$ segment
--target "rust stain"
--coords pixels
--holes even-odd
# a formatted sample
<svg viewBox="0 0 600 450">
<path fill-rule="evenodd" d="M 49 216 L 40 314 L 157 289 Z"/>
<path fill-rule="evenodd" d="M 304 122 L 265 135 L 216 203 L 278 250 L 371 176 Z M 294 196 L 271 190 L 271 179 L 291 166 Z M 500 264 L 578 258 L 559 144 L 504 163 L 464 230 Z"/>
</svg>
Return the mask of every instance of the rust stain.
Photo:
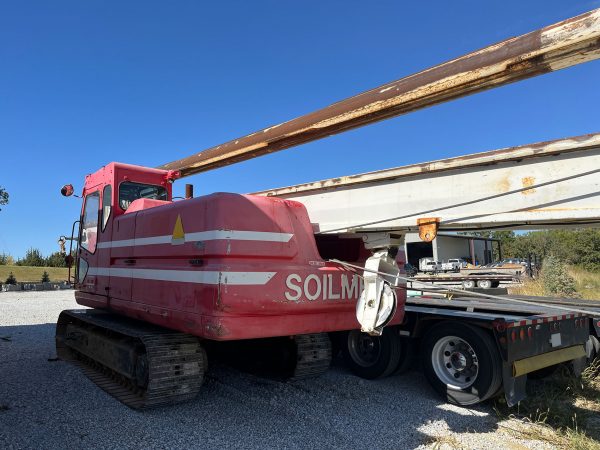
<svg viewBox="0 0 600 450">
<path fill-rule="evenodd" d="M 508 175 L 505 175 L 498 183 L 498 189 L 500 193 L 508 192 L 510 189 L 510 182 L 508 178 Z"/>
<path fill-rule="evenodd" d="M 535 183 L 535 178 L 533 177 L 525 177 L 523 178 L 522 179 L 522 184 L 523 188 L 526 188 L 534 185 Z M 520 192 L 524 195 L 529 195 L 535 193 L 536 190 L 533 188 L 529 189 L 526 189 Z"/>
</svg>

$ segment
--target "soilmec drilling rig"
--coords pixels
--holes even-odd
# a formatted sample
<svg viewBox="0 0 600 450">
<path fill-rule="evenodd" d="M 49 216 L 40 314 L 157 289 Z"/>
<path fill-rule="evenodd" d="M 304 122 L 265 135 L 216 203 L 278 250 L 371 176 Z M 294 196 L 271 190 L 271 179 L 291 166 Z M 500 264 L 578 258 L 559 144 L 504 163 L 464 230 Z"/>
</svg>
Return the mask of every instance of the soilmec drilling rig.
<svg viewBox="0 0 600 450">
<path fill-rule="evenodd" d="M 188 400 L 198 394 L 207 365 L 204 343 L 282 337 L 288 342 L 287 377 L 296 379 L 317 375 L 328 368 L 332 352 L 328 333 L 363 330 L 353 342 L 354 350 L 381 345 L 381 351 L 367 378 L 395 373 L 401 360 L 399 338 L 392 330 L 404 320 L 405 293 L 398 278 L 403 252 L 399 251 L 405 231 L 419 229 L 422 239 L 432 241 L 438 229 L 475 229 L 498 226 L 535 227 L 567 222 L 572 225 L 599 221 L 600 213 L 593 201 L 598 186 L 569 156 L 569 152 L 588 149 L 586 171 L 598 166 L 597 136 L 508 151 L 495 152 L 247 195 L 220 193 L 173 202 L 172 183 L 179 178 L 252 158 L 493 87 L 598 58 L 600 54 L 600 9 L 533 32 L 508 40 L 334 104 L 326 108 L 154 169 L 113 162 L 86 177 L 78 231 L 75 267 L 76 301 L 93 309 L 63 311 L 57 323 L 56 341 L 58 357 L 78 363 L 92 380 L 123 403 L 138 409 Z M 500 376 L 482 386 L 467 383 L 458 389 L 476 396 L 469 402 L 482 401 L 498 392 Z M 467 194 L 468 179 L 484 170 L 484 194 Z M 439 176 L 447 177 L 444 185 L 425 198 L 421 194 Z M 469 354 L 456 353 L 459 371 L 466 374 L 463 359 L 478 364 Z M 363 268 L 361 272 L 331 259 L 341 260 Z M 72 185 L 66 185 L 62 194 L 73 194 Z M 572 180 L 557 186 L 556 179 Z"/>
</svg>

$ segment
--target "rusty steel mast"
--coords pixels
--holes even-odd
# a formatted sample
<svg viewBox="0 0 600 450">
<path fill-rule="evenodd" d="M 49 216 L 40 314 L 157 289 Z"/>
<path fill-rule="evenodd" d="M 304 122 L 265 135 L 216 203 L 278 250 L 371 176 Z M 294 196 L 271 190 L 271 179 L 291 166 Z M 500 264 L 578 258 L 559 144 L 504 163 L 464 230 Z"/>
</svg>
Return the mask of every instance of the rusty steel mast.
<svg viewBox="0 0 600 450">
<path fill-rule="evenodd" d="M 185 158 L 162 165 L 158 168 L 180 171 L 181 176 L 188 176 L 268 154 L 440 103 L 531 77 L 590 61 L 600 57 L 600 8 L 523 35 L 500 42 L 439 65 L 370 90 L 330 105 L 322 109 L 210 148 Z"/>
</svg>

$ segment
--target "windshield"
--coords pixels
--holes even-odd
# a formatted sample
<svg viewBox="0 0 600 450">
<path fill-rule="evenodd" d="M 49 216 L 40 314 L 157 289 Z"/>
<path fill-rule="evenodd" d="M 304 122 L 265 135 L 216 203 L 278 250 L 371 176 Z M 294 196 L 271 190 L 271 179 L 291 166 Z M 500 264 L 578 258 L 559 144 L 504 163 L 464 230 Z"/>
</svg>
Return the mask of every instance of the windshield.
<svg viewBox="0 0 600 450">
<path fill-rule="evenodd" d="M 127 181 L 120 184 L 119 189 L 119 205 L 122 210 L 126 210 L 133 201 L 142 198 L 144 198 L 167 201 L 167 191 L 165 187 L 160 186 L 130 182 Z"/>
</svg>

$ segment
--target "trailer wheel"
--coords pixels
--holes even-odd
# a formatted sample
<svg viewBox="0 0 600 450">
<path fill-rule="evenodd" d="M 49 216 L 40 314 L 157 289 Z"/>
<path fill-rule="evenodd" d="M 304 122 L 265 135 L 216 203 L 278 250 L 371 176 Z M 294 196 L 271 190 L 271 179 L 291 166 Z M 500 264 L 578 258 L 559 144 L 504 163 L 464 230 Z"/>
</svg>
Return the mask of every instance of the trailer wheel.
<svg viewBox="0 0 600 450">
<path fill-rule="evenodd" d="M 432 387 L 450 403 L 461 405 L 471 405 L 484 401 L 498 392 L 502 381 L 501 359 L 495 343 L 489 335 L 480 329 L 459 323 L 450 323 L 446 322 L 433 327 L 426 335 L 423 341 L 422 346 L 424 357 L 424 372 Z"/>
<path fill-rule="evenodd" d="M 462 283 L 462 287 L 465 289 L 470 289 L 475 288 L 476 284 L 474 280 L 464 280 Z"/>
<path fill-rule="evenodd" d="M 500 281 L 493 281 L 492 284 L 493 285 L 490 287 L 495 288 L 499 287 L 500 283 Z"/>
<path fill-rule="evenodd" d="M 402 341 L 395 328 L 385 328 L 381 336 L 371 336 L 358 330 L 354 330 L 347 332 L 342 349 L 343 356 L 348 366 L 353 373 L 358 376 L 367 379 L 373 379 L 385 377 L 391 374 L 398 368 L 401 361 L 402 351 Z"/>
<path fill-rule="evenodd" d="M 492 281 L 490 280 L 484 280 L 486 279 L 477 281 L 477 286 L 480 288 L 484 289 L 488 289 L 492 287 Z"/>
<path fill-rule="evenodd" d="M 406 372 L 415 366 L 414 361 L 415 363 L 417 346 L 416 340 L 405 337 L 400 336 L 399 340 L 401 345 L 401 353 L 400 360 L 397 367 L 393 372 L 393 375 L 397 375 L 402 374 Z"/>
<path fill-rule="evenodd" d="M 590 367 L 589 366 L 593 364 L 595 359 L 600 359 L 600 342 L 595 336 L 591 335 L 586 343 L 586 349 L 587 357 L 586 366 Z"/>
</svg>

